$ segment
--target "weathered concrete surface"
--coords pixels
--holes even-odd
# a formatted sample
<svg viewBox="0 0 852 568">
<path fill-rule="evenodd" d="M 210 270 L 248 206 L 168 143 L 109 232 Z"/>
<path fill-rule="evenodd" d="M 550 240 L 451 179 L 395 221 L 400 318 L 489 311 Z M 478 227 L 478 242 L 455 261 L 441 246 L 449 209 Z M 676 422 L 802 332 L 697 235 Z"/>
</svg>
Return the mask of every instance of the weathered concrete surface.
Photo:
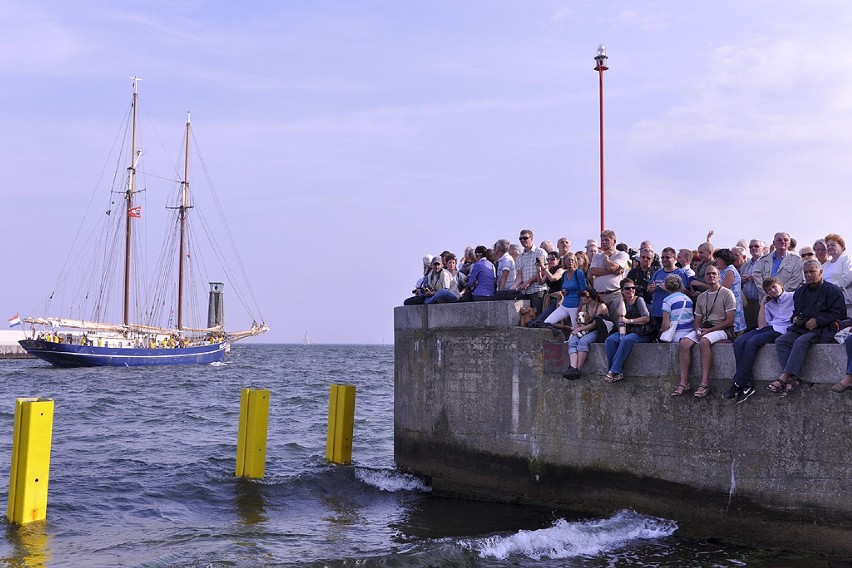
<svg viewBox="0 0 852 568">
<path fill-rule="evenodd" d="M 548 331 L 515 327 L 522 302 L 488 302 L 471 304 L 401 307 L 395 311 L 395 456 L 398 466 L 431 478 L 434 492 L 455 496 L 548 505 L 603 515 L 625 507 L 678 520 L 681 530 L 696 535 L 724 537 L 778 547 L 785 546 L 852 555 L 852 493 L 849 482 L 852 460 L 852 395 L 831 394 L 829 386 L 844 376 L 845 352 L 841 345 L 814 345 L 803 374 L 809 381 L 784 400 L 764 388 L 779 372 L 773 346 L 764 348 L 755 370 L 758 392 L 744 404 L 737 405 L 720 397 L 734 371 L 731 345 L 716 345 L 711 376 L 712 395 L 704 399 L 668 396 L 677 382 L 677 346 L 661 344 L 637 345 L 625 371 L 627 380 L 606 385 L 598 376 L 606 370 L 603 345 L 595 345 L 582 378 L 572 382 L 561 379 L 563 349 Z M 693 385 L 697 384 L 698 366 L 693 367 Z"/>
</svg>

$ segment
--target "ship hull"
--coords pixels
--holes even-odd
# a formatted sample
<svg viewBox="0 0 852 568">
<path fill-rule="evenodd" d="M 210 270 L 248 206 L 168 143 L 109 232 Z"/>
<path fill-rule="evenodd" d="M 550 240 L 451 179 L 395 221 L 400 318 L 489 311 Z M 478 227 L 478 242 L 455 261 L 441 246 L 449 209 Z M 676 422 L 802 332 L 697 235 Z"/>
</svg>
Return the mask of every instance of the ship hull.
<svg viewBox="0 0 852 568">
<path fill-rule="evenodd" d="M 224 361 L 226 342 L 221 342 L 182 348 L 126 348 L 102 347 L 91 345 L 76 345 L 65 343 L 56 343 L 36 339 L 18 341 L 22 348 L 31 355 L 59 367 L 82 367 L 105 366 L 127 367 L 136 366 L 195 365 L 216 363 Z"/>
</svg>

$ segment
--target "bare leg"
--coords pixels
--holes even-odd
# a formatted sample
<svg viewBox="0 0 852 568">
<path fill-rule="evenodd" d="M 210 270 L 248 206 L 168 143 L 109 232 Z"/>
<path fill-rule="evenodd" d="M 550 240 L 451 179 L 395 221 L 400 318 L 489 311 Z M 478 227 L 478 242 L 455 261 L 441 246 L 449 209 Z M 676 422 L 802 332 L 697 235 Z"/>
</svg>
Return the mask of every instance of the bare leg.
<svg viewBox="0 0 852 568">
<path fill-rule="evenodd" d="M 570 353 L 569 356 L 569 362 L 570 366 L 574 368 L 578 368 L 577 366 L 577 362 L 578 356 L 577 358 L 577 353 Z"/>
<path fill-rule="evenodd" d="M 712 344 L 706 338 L 702 338 L 699 343 L 700 349 L 700 354 L 702 370 L 701 386 L 709 386 L 709 374 L 712 361 Z"/>
<path fill-rule="evenodd" d="M 588 353 L 582 351 L 577 353 L 577 363 L 576 367 L 578 370 L 581 369 L 584 364 L 586 359 L 587 359 Z"/>
<path fill-rule="evenodd" d="M 691 349 L 694 344 L 692 340 L 686 338 L 680 339 L 679 350 L 680 382 L 680 384 L 685 388 L 689 388 L 689 379 L 688 375 L 691 362 Z"/>
</svg>

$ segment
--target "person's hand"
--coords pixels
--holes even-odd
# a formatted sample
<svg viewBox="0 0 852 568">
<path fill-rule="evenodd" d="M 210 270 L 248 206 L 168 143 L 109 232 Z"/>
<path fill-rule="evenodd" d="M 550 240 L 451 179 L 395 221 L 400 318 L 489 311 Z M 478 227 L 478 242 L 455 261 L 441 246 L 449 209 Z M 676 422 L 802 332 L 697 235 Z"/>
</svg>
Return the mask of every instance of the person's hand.
<svg viewBox="0 0 852 568">
<path fill-rule="evenodd" d="M 817 327 L 817 322 L 815 318 L 810 318 L 806 323 L 805 327 L 810 330 L 812 331 L 816 329 Z"/>
<path fill-rule="evenodd" d="M 651 293 L 653 293 L 655 290 L 657 286 L 656 281 L 653 280 L 648 283 L 647 287 L 647 291 Z"/>
<path fill-rule="evenodd" d="M 712 229 L 710 229 L 706 237 L 706 242 L 711 242 L 712 237 L 714 234 L 714 230 Z"/>
</svg>

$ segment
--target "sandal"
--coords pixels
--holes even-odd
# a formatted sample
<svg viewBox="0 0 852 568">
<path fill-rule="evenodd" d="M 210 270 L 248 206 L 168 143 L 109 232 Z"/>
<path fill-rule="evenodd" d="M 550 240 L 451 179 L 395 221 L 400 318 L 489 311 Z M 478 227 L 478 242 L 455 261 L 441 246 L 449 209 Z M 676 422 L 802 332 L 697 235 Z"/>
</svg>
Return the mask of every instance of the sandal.
<svg viewBox="0 0 852 568">
<path fill-rule="evenodd" d="M 604 377 L 604 381 L 608 383 L 612 383 L 617 382 L 623 379 L 624 377 L 622 373 L 616 373 L 608 372 Z"/>
<path fill-rule="evenodd" d="M 788 382 L 787 381 L 784 391 L 781 395 L 781 398 L 785 398 L 798 386 L 799 382 L 797 379 L 794 379 Z"/>
<path fill-rule="evenodd" d="M 786 380 L 776 379 L 770 383 L 767 387 L 768 391 L 775 393 L 779 393 L 784 392 L 786 388 L 787 382 Z"/>
<path fill-rule="evenodd" d="M 691 391 L 691 387 L 687 385 L 687 386 L 681 385 L 683 384 L 679 384 L 671 395 L 671 397 L 675 397 L 683 395 L 683 394 Z"/>
<path fill-rule="evenodd" d="M 710 392 L 710 387 L 707 385 L 699 385 L 694 394 L 694 397 L 699 398 L 703 398 L 707 396 Z"/>
</svg>

